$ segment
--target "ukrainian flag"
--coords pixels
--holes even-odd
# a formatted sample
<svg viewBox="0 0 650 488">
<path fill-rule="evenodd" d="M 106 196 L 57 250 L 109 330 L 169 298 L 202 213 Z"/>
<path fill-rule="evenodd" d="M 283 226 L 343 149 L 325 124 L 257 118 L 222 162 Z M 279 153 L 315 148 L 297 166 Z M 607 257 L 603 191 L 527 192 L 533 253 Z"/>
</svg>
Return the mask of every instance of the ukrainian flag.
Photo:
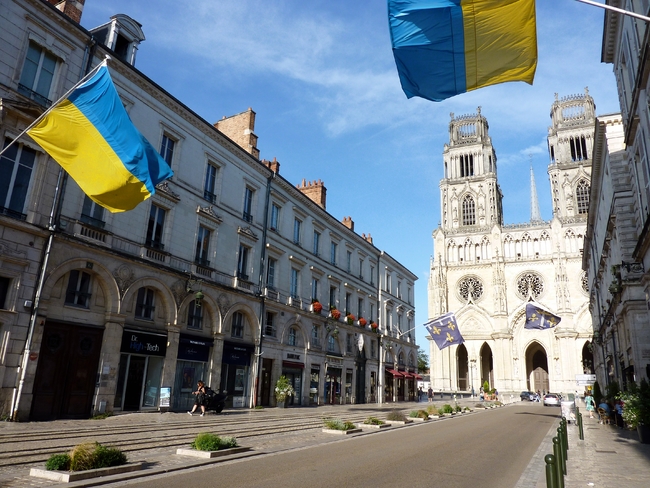
<svg viewBox="0 0 650 488">
<path fill-rule="evenodd" d="M 440 101 L 455 95 L 490 85 L 511 81 L 522 81 L 532 84 L 537 64 L 537 53 L 535 0 L 388 0 L 389 24 L 393 51 L 402 87 L 408 98 L 417 96 L 434 101 Z"/>
<path fill-rule="evenodd" d="M 93 201 L 113 212 L 121 212 L 130 210 L 155 193 L 155 185 L 173 175 L 171 168 L 131 122 L 114 86 L 107 68 L 104 62 L 91 77 L 71 91 L 69 95 L 55 105 L 27 133 L 56 161 L 62 166 Z"/>
</svg>

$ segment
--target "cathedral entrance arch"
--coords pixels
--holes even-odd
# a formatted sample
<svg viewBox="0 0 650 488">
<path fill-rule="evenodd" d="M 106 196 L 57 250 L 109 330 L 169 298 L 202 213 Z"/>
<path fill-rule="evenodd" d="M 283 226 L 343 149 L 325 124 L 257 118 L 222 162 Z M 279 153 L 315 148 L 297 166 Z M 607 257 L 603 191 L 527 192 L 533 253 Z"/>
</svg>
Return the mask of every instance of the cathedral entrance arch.
<svg viewBox="0 0 650 488">
<path fill-rule="evenodd" d="M 465 391 L 469 391 L 468 364 L 468 353 L 466 347 L 462 344 L 458 346 L 456 355 L 457 357 L 457 384 L 458 390 Z"/>
<path fill-rule="evenodd" d="M 486 343 L 484 343 L 480 350 L 481 378 L 481 385 L 483 386 L 487 380 L 490 389 L 494 388 L 493 355 L 490 346 Z"/>
<path fill-rule="evenodd" d="M 532 391 L 549 392 L 549 383 L 548 362 L 545 349 L 538 342 L 534 342 L 527 348 L 526 355 L 527 383 L 528 390 Z"/>
</svg>

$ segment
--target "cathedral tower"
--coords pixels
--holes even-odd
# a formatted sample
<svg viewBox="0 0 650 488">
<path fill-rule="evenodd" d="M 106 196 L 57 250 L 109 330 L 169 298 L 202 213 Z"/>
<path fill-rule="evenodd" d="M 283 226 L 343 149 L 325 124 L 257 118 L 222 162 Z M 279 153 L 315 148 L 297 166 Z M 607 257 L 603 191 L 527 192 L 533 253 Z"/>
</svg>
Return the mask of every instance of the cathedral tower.
<svg viewBox="0 0 650 488">
<path fill-rule="evenodd" d="M 479 106 L 476 114 L 455 116 L 452 112 L 449 127 L 449 143 L 445 144 L 443 153 L 444 163 L 444 177 L 440 184 L 441 194 L 442 229 L 456 229 L 460 227 L 483 227 L 503 224 L 502 207 L 502 194 L 497 181 L 497 158 L 488 133 L 488 122 L 481 114 L 481 110 Z"/>
<path fill-rule="evenodd" d="M 554 216 L 562 220 L 577 218 L 586 219 L 589 202 L 591 165 L 592 164 L 593 137 L 595 122 L 595 104 L 586 87 L 584 95 L 572 95 L 560 98 L 556 92 L 550 115 L 552 123 L 548 130 L 548 145 L 550 160 L 548 171 L 551 187 Z"/>
</svg>

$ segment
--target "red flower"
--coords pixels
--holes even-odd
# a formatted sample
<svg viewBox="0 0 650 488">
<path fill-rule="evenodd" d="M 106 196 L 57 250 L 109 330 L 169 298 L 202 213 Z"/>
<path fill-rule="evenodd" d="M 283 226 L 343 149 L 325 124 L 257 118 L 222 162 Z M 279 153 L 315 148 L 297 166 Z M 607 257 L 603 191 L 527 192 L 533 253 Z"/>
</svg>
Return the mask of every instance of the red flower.
<svg viewBox="0 0 650 488">
<path fill-rule="evenodd" d="M 313 312 L 317 314 L 320 314 L 322 310 L 322 305 L 320 302 L 316 301 L 312 303 Z"/>
<path fill-rule="evenodd" d="M 336 309 L 332 309 L 330 312 L 330 316 L 334 319 L 337 320 L 340 318 L 341 314 L 341 312 L 340 311 Z"/>
<path fill-rule="evenodd" d="M 378 324 L 373 321 L 373 322 L 370 323 L 371 328 L 376 329 L 378 326 Z"/>
<path fill-rule="evenodd" d="M 365 319 L 362 317 L 360 317 L 359 320 L 359 324 L 361 327 L 365 327 L 367 323 L 366 319 Z"/>
</svg>

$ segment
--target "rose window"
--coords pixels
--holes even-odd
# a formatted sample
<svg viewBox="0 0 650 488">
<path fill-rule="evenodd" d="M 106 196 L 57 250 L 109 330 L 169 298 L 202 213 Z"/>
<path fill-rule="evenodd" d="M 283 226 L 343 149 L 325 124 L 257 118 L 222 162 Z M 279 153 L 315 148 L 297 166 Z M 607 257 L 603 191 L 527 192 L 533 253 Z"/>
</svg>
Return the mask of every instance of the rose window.
<svg viewBox="0 0 650 488">
<path fill-rule="evenodd" d="M 536 273 L 528 272 L 520 276 L 517 281 L 517 292 L 524 300 L 530 296 L 537 298 L 544 292 L 544 283 L 542 277 Z"/>
<path fill-rule="evenodd" d="M 583 270 L 581 277 L 581 284 L 583 291 L 587 294 L 589 294 L 589 290 L 588 277 L 586 272 L 584 271 Z"/>
<path fill-rule="evenodd" d="M 459 293 L 464 301 L 469 301 L 470 297 L 472 301 L 476 301 L 480 299 L 483 293 L 483 286 L 481 281 L 476 277 L 466 277 L 461 279 L 459 283 Z"/>
</svg>

